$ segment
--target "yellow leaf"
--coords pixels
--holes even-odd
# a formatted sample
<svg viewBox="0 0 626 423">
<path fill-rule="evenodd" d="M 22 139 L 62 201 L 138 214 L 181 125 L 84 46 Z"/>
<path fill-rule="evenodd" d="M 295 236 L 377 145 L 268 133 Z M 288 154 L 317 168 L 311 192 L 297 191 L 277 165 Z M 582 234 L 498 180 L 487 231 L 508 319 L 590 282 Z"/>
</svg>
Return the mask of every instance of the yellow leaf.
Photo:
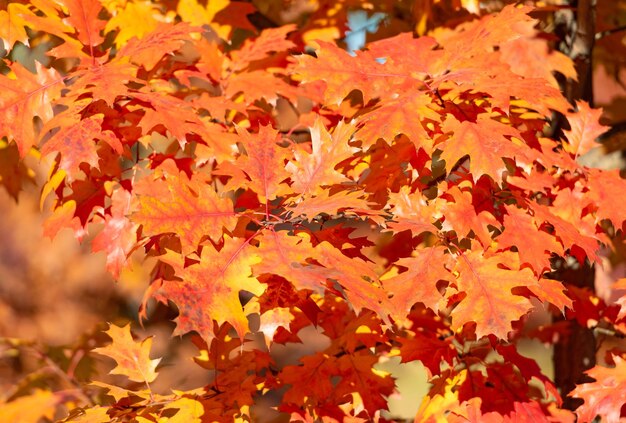
<svg viewBox="0 0 626 423">
<path fill-rule="evenodd" d="M 420 422 L 427 422 L 446 423 L 446 411 L 451 408 L 455 407 L 459 405 L 458 394 L 454 388 L 462 383 L 465 379 L 467 375 L 467 370 L 463 370 L 452 378 L 446 380 L 444 395 L 438 394 L 432 397 L 426 396 L 421 404 L 414 421 L 417 423 Z"/>
<path fill-rule="evenodd" d="M 310 30 L 303 34 L 303 39 L 306 45 L 312 45 L 314 41 L 321 40 L 321 41 L 332 42 L 342 37 L 338 28 L 331 26 L 332 27 L 319 28 L 315 28 Z"/>
<path fill-rule="evenodd" d="M 99 406 L 95 406 L 95 407 L 84 410 L 84 413 L 73 419 L 69 422 L 76 423 L 107 423 L 111 421 L 111 419 L 106 412 L 110 409 L 107 407 Z"/>
<path fill-rule="evenodd" d="M 260 326 L 259 331 L 263 333 L 266 344 L 269 347 L 274 335 L 279 327 L 289 328 L 289 323 L 295 319 L 289 308 L 277 307 L 267 311 L 260 316 Z"/>
<path fill-rule="evenodd" d="M 165 409 L 178 409 L 178 412 L 172 417 L 167 420 L 168 423 L 201 423 L 201 417 L 204 413 L 204 410 L 202 404 L 195 400 L 188 398 L 181 398 L 172 402 L 165 407 Z"/>
<path fill-rule="evenodd" d="M 109 346 L 93 349 L 94 352 L 113 358 L 119 364 L 109 373 L 114 374 L 119 374 L 127 376 L 130 380 L 138 382 L 152 382 L 157 376 L 156 368 L 161 359 L 150 359 L 149 355 L 152 343 L 152 339 L 148 338 L 141 342 L 137 342 L 133 340 L 130 330 L 130 323 L 123 327 L 111 325 L 109 329 L 106 333 L 112 338 L 113 342 Z"/>
<path fill-rule="evenodd" d="M 220 37 L 224 39 L 228 38 L 232 28 L 227 25 L 220 25 L 213 22 L 216 14 L 225 8 L 230 4 L 230 0 L 212 0 L 208 2 L 206 7 L 199 4 L 197 0 L 180 0 L 177 7 L 177 12 L 184 22 L 187 22 L 195 26 L 201 26 L 206 24 L 210 24 Z"/>
<path fill-rule="evenodd" d="M 8 403 L 0 404 L 0 421 L 5 422 L 38 423 L 43 418 L 52 419 L 57 405 L 59 401 L 57 397 L 50 391 L 38 390 L 30 395 L 20 397 Z"/>
<path fill-rule="evenodd" d="M 115 44 L 118 48 L 127 43 L 131 38 L 135 37 L 140 39 L 147 34 L 155 30 L 160 21 L 165 21 L 166 19 L 154 5 L 151 1 L 143 1 L 140 0 L 126 3 L 124 8 L 113 12 L 113 18 L 106 24 L 105 31 L 109 32 L 116 29 L 120 29 L 115 39 Z"/>
<path fill-rule="evenodd" d="M 25 28 L 26 26 L 31 27 L 33 26 L 22 18 L 25 15 L 33 15 L 26 5 L 15 3 L 9 3 L 6 10 L 0 10 L 0 41 L 3 45 L 5 50 L 10 50 L 15 42 L 18 41 L 28 45 L 28 37 Z"/>
</svg>

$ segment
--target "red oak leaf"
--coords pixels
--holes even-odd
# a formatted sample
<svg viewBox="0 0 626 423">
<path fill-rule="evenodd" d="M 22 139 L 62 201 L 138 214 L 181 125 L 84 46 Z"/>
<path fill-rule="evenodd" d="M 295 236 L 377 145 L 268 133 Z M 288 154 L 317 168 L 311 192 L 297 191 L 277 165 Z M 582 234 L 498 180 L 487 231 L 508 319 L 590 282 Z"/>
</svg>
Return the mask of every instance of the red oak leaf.
<svg viewBox="0 0 626 423">
<path fill-rule="evenodd" d="M 262 294 L 265 288 L 252 274 L 252 266 L 260 262 L 261 258 L 255 248 L 251 246 L 247 242 L 225 237 L 224 246 L 218 251 L 210 246 L 203 249 L 199 262 L 187 265 L 184 258 L 170 250 L 165 256 L 161 256 L 160 260 L 172 266 L 176 275 L 183 280 L 165 280 L 163 285 L 155 294 L 155 298 L 164 302 L 171 300 L 177 305 L 179 312 L 175 334 L 184 334 L 191 331 L 197 331 L 207 342 L 214 337 L 214 320 L 219 324 L 227 322 L 234 327 L 241 340 L 249 330 L 248 322 L 239 298 L 240 291 L 244 290 L 258 296 Z"/>
<path fill-rule="evenodd" d="M 41 150 L 42 154 L 60 153 L 60 162 L 59 167 L 67 172 L 68 179 L 73 180 L 79 171 L 79 165 L 84 162 L 93 167 L 98 167 L 97 141 L 106 141 L 118 155 L 122 153 L 124 147 L 112 131 L 102 129 L 102 117 L 92 116 L 82 119 L 79 115 L 71 114 L 59 114 L 49 122 L 43 129 L 61 127 L 54 135 L 46 141 Z"/>
<path fill-rule="evenodd" d="M 156 236 L 161 234 L 172 233 L 176 234 L 181 240 L 183 254 L 187 254 L 197 249 L 200 242 L 204 237 L 208 237 L 217 242 L 222 238 L 223 228 L 233 229 L 237 222 L 231 199 L 221 198 L 207 182 L 199 175 L 189 178 L 184 173 L 168 169 L 168 171 L 157 172 L 155 177 L 147 177 L 135 183 L 131 222 L 143 226 L 142 234 L 146 236 Z"/>
<path fill-rule="evenodd" d="M 457 355 L 455 347 L 449 342 L 443 341 L 434 336 L 427 336 L 417 331 L 414 336 L 406 339 L 401 340 L 402 345 L 400 351 L 403 363 L 409 362 L 415 360 L 421 361 L 428 370 L 433 374 L 440 374 L 440 366 L 444 363 L 452 364 L 453 360 Z"/>
<path fill-rule="evenodd" d="M 476 333 L 478 337 L 491 334 L 506 340 L 508 334 L 512 329 L 511 323 L 520 319 L 532 309 L 532 303 L 526 298 L 512 294 L 512 290 L 517 287 L 523 287 L 536 284 L 537 280 L 529 269 L 525 268 L 518 270 L 514 265 L 512 269 L 507 269 L 503 264 L 508 265 L 514 259 L 510 257 L 514 253 L 503 253 L 492 256 L 487 256 L 479 251 L 471 251 L 460 255 L 457 259 L 454 271 L 458 273 L 458 278 L 454 283 L 457 291 L 465 294 L 462 300 L 451 312 L 452 322 L 452 328 L 457 331 L 465 322 L 476 321 Z"/>
<path fill-rule="evenodd" d="M 239 157 L 237 161 L 237 167 L 245 172 L 250 180 L 241 183 L 241 187 L 250 189 L 257 193 L 261 202 L 267 203 L 288 192 L 287 184 L 280 184 L 291 176 L 284 167 L 291 154 L 287 148 L 280 147 L 276 144 L 280 139 L 278 131 L 269 126 L 261 126 L 258 134 L 251 134 L 243 128 L 237 128 L 240 141 L 246 150 L 246 154 Z"/>
</svg>

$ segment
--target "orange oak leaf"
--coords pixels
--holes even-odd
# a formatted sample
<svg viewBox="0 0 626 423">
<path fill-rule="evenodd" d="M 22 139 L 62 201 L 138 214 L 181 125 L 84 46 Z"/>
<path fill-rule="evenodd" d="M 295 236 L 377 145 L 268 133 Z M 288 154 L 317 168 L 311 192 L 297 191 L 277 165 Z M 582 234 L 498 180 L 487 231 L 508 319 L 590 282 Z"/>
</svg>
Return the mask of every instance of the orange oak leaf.
<svg viewBox="0 0 626 423">
<path fill-rule="evenodd" d="M 405 318 L 414 304 L 420 302 L 435 311 L 439 311 L 439 304 L 444 299 L 437 286 L 439 281 L 451 281 L 455 278 L 444 266 L 450 256 L 445 254 L 445 247 L 432 246 L 434 247 L 418 248 L 414 251 L 412 256 L 400 259 L 393 265 L 407 267 L 406 271 L 388 279 L 381 279 L 385 290 L 394 295 L 389 299 L 393 307 L 392 318 L 400 320 Z"/>
<path fill-rule="evenodd" d="M 229 162 L 233 159 L 233 155 L 236 150 L 236 144 L 239 140 L 239 136 L 234 133 L 228 132 L 225 128 L 218 124 L 210 123 L 206 122 L 203 129 L 202 135 L 207 144 L 197 144 L 195 147 L 195 153 L 198 163 L 202 164 L 216 160 L 221 164 Z M 238 171 L 241 173 L 241 169 Z"/>
<path fill-rule="evenodd" d="M 44 126 L 44 132 L 49 128 L 61 127 L 60 129 L 46 141 L 41 150 L 43 155 L 54 153 L 60 153 L 60 168 L 66 171 L 68 180 L 73 180 L 79 171 L 79 165 L 84 162 L 93 167 L 98 167 L 97 140 L 106 142 L 118 154 L 122 153 L 123 147 L 116 135 L 112 131 L 102 129 L 102 118 L 97 115 L 82 119 L 78 114 L 59 114 Z"/>
<path fill-rule="evenodd" d="M 297 65 L 294 71 L 298 79 L 303 82 L 324 81 L 326 85 L 324 93 L 325 103 L 337 105 L 353 90 L 360 90 L 363 94 L 365 104 L 373 98 L 389 95 L 390 87 L 394 85 L 406 84 L 408 74 L 401 74 L 389 73 L 384 64 L 379 63 L 373 55 L 366 51 L 357 51 L 355 58 L 343 49 L 327 42 L 318 41 L 319 48 L 316 52 L 316 58 L 306 55 L 297 56 Z"/>
<path fill-rule="evenodd" d="M 315 251 L 309 239 L 305 236 L 290 235 L 284 231 L 272 231 L 265 232 L 260 244 L 258 254 L 264 259 L 253 267 L 255 275 L 274 274 L 289 280 L 297 289 L 308 289 L 322 293 L 328 275 L 317 271 L 306 262 L 308 258 L 315 255 Z"/>
<path fill-rule="evenodd" d="M 0 99 L 0 136 L 15 140 L 21 157 L 24 157 L 31 147 L 37 143 L 37 134 L 33 120 L 36 116 L 45 122 L 53 117 L 52 100 L 59 96 L 63 80 L 54 69 L 48 70 L 37 64 L 37 74 L 32 73 L 19 63 L 12 63 L 11 68 L 12 73 L 8 76 L 0 74 L 0 88 L 2 92 Z"/>
<path fill-rule="evenodd" d="M 535 170 L 531 170 L 529 174 L 522 176 L 507 176 L 506 181 L 508 185 L 531 192 L 542 192 L 556 184 L 557 180 L 554 176 L 547 173 Z"/>
<path fill-rule="evenodd" d="M 596 211 L 596 216 L 598 220 L 606 219 L 610 220 L 615 229 L 621 229 L 626 216 L 623 206 L 620 202 L 615 201 L 615 198 L 622 198 L 626 191 L 626 180 L 621 177 L 618 170 L 611 171 L 595 169 L 589 169 L 587 176 L 587 184 L 589 191 L 583 194 L 585 199 L 591 200 L 591 204 Z"/>
<path fill-rule="evenodd" d="M 275 307 L 260 315 L 260 321 L 259 330 L 263 335 L 266 344 L 269 348 L 276 332 L 279 327 L 289 328 L 289 324 L 295 319 L 289 307 Z"/>
<path fill-rule="evenodd" d="M 602 109 L 592 109 L 589 104 L 583 101 L 576 101 L 577 111 L 574 113 L 568 113 L 567 119 L 572 129 L 564 131 L 567 141 L 562 147 L 576 158 L 586 153 L 593 148 L 601 146 L 595 140 L 609 128 L 600 124 L 599 120 L 602 113 Z"/>
<path fill-rule="evenodd" d="M 488 93 L 490 104 L 508 114 L 511 104 L 511 98 L 518 98 L 526 108 L 536 111 L 545 117 L 549 117 L 554 110 L 565 114 L 570 106 L 558 89 L 552 86 L 543 78 L 525 78 L 512 72 L 508 64 L 502 63 L 496 55 L 490 58 L 486 58 L 481 62 L 477 62 L 473 59 L 468 59 L 467 68 L 461 68 L 457 71 L 453 71 L 438 78 L 433 82 L 433 86 L 454 84 L 452 89 L 446 93 L 445 99 L 455 99 L 467 92 L 475 92 Z"/>
<path fill-rule="evenodd" d="M 223 228 L 233 229 L 237 222 L 231 199 L 220 197 L 208 183 L 199 175 L 195 175 L 190 178 L 182 172 L 167 169 L 160 177 L 158 172 L 152 177 L 143 178 L 135 184 L 132 209 L 131 222 L 143 226 L 143 236 L 154 236 L 167 233 L 175 233 L 181 240 L 183 254 L 187 254 L 197 249 L 200 242 L 204 237 L 208 237 L 217 242 L 222 238 Z"/>
<path fill-rule="evenodd" d="M 279 132 L 269 126 L 261 126 L 258 134 L 251 134 L 243 128 L 237 128 L 239 139 L 247 152 L 238 158 L 238 168 L 242 169 L 250 179 L 240 186 L 251 189 L 257 193 L 261 202 L 268 202 L 288 192 L 287 184 L 280 184 L 291 176 L 284 167 L 291 155 L 287 148 L 279 147 L 276 142 L 280 140 Z"/>
<path fill-rule="evenodd" d="M 98 19 L 98 16 L 103 7 L 99 0 L 56 0 L 67 8 L 68 14 L 66 20 L 70 27 L 75 29 L 78 39 L 82 44 L 91 48 L 102 43 L 104 40 L 100 33 L 106 25 L 106 21 Z M 91 56 L 94 56 L 93 51 Z"/>
<path fill-rule="evenodd" d="M 492 119 L 487 114 L 480 114 L 475 122 L 457 120 L 454 116 L 448 114 L 442 126 L 442 131 L 450 134 L 449 138 L 436 146 L 442 149 L 441 158 L 446 161 L 446 166 L 449 170 L 465 155 L 470 155 L 470 169 L 475 181 L 484 174 L 491 176 L 499 184 L 502 180 L 502 172 L 506 169 L 503 160 L 504 157 L 527 160 L 528 155 L 527 148 L 522 144 L 516 144 L 509 137 L 522 138 L 521 134 L 512 126 L 504 124 Z"/>
<path fill-rule="evenodd" d="M 350 258 L 326 241 L 316 245 L 314 258 L 320 262 L 326 269 L 321 270 L 329 279 L 337 281 L 344 289 L 345 297 L 352 306 L 357 314 L 364 308 L 374 311 L 383 321 L 387 322 L 392 309 L 391 304 L 381 284 L 373 266 L 358 258 Z"/>
<path fill-rule="evenodd" d="M 320 214 L 326 214 L 330 216 L 337 216 L 340 212 L 346 215 L 355 215 L 359 217 L 364 217 L 369 214 L 374 215 L 375 211 L 368 208 L 368 202 L 364 197 L 365 193 L 361 191 L 343 191 L 332 195 L 327 191 L 323 191 L 317 196 L 310 198 L 306 198 L 292 206 L 285 207 L 293 213 L 293 216 L 304 216 L 311 219 Z"/>
<path fill-rule="evenodd" d="M 203 37 L 199 40 L 195 41 L 193 45 L 199 57 L 198 62 L 195 67 L 197 68 L 197 72 L 188 70 L 180 70 L 177 74 L 197 75 L 203 78 L 209 77 L 210 80 L 215 81 L 221 81 L 224 69 L 227 67 L 228 59 L 216 41 L 210 41 Z M 186 83 L 191 84 L 187 79 Z M 181 80 L 185 80 L 185 78 L 181 78 Z"/>
<path fill-rule="evenodd" d="M 495 223 L 495 219 L 489 212 L 482 210 L 478 213 L 472 202 L 472 193 L 466 190 L 462 190 L 457 186 L 453 186 L 444 194 L 455 201 L 449 202 L 443 201 L 435 205 L 437 211 L 443 215 L 445 219 L 442 230 L 454 230 L 459 237 L 466 237 L 472 232 L 486 249 L 491 243 L 491 236 L 489 231 L 487 225 Z"/>
<path fill-rule="evenodd" d="M 423 232 L 433 232 L 437 228 L 433 225 L 435 210 L 434 206 L 427 204 L 425 199 L 420 192 L 411 193 L 409 187 L 403 186 L 398 193 L 390 193 L 388 203 L 393 205 L 391 211 L 396 222 L 390 222 L 386 225 L 395 233 L 406 230 L 411 230 L 414 235 L 418 235 Z"/>
<path fill-rule="evenodd" d="M 184 43 L 192 40 L 193 34 L 200 32 L 200 28 L 193 27 L 184 22 L 175 24 L 165 23 L 159 22 L 154 30 L 148 34 L 140 38 L 133 38 L 123 45 L 118 54 L 129 58 L 131 62 L 144 67 L 147 70 L 152 69 L 163 56 L 171 54 L 180 48 Z"/>
<path fill-rule="evenodd" d="M 136 227 L 127 217 L 130 211 L 131 201 L 131 193 L 121 188 L 115 191 L 111 197 L 111 203 L 110 215 L 105 216 L 105 224 L 102 231 L 91 241 L 93 252 L 103 251 L 106 255 L 106 266 L 108 271 L 117 279 L 121 271 L 127 264 L 127 257 L 135 246 L 136 242 Z"/>
<path fill-rule="evenodd" d="M 287 35 L 296 29 L 296 25 L 291 24 L 276 28 L 265 29 L 255 40 L 247 40 L 239 50 L 233 51 L 232 56 L 233 63 L 232 68 L 235 72 L 242 70 L 249 66 L 253 62 L 263 59 L 273 52 L 281 52 L 296 47 L 294 43 L 286 39 Z"/>
<path fill-rule="evenodd" d="M 127 84 L 139 82 L 135 77 L 137 72 L 137 67 L 123 59 L 115 59 L 100 65 L 90 66 L 74 73 L 75 79 L 72 84 L 73 91 L 77 97 L 82 94 L 89 94 L 94 100 L 101 99 L 105 101 L 108 105 L 113 105 L 118 97 L 128 95 L 129 91 Z M 75 101 L 75 98 L 69 96 L 65 101 Z"/>
<path fill-rule="evenodd" d="M 266 69 L 245 72 L 231 75 L 225 81 L 224 96 L 229 99 L 238 100 L 243 99 L 246 104 L 253 104 L 256 100 L 264 99 L 270 102 L 274 103 L 280 95 L 290 100 L 295 103 L 299 94 L 298 88 L 292 86 L 277 74 L 273 73 Z"/>
<path fill-rule="evenodd" d="M 76 212 L 76 202 L 73 200 L 69 200 L 54 209 L 53 214 L 47 217 L 43 224 L 43 236 L 54 239 L 60 230 L 65 228 L 69 228 L 73 231 L 76 238 L 80 241 L 86 235 L 86 231 L 81 223 L 79 218 L 75 216 Z"/>
<path fill-rule="evenodd" d="M 580 165 L 571 155 L 562 153 L 562 142 L 553 139 L 539 136 L 537 140 L 543 153 L 537 158 L 537 162 L 541 164 L 548 169 L 552 167 L 556 168 L 560 168 L 574 173 L 582 170 Z M 538 184 L 547 184 L 543 187 L 550 187 L 556 184 L 557 175 L 553 175 L 543 172 L 539 168 L 539 172 L 535 171 L 531 171 L 531 173 Z M 548 181 L 552 178 L 552 182 Z"/>
<path fill-rule="evenodd" d="M 161 288 L 155 294 L 155 298 L 164 302 L 170 300 L 177 305 L 179 312 L 175 334 L 184 334 L 191 331 L 197 331 L 208 343 L 214 336 L 214 320 L 219 324 L 227 322 L 234 327 L 241 340 L 249 330 L 248 322 L 239 298 L 240 291 L 247 291 L 257 296 L 261 295 L 265 289 L 265 285 L 259 282 L 252 274 L 252 267 L 261 261 L 258 251 L 247 242 L 225 237 L 223 247 L 218 251 L 211 246 L 204 247 L 199 262 L 186 265 L 185 258 L 169 250 L 165 256 L 160 256 L 160 260 L 172 266 L 176 276 L 183 280 L 166 280 Z"/>
<path fill-rule="evenodd" d="M 31 2 L 38 10 L 34 13 L 21 15 L 25 22 L 26 26 L 55 36 L 64 41 L 62 44 L 52 48 L 49 52 L 50 55 L 59 58 L 78 58 L 81 66 L 89 66 L 94 64 L 94 57 L 89 54 L 93 52 L 91 44 L 85 50 L 85 44 L 78 39 L 76 30 L 66 15 L 67 11 L 61 1 L 57 2 L 43 1 L 35 1 Z M 91 3 L 90 5 L 98 8 L 97 4 Z M 93 24 L 99 25 L 98 21 Z M 85 37 L 80 37 L 85 41 Z"/>
<path fill-rule="evenodd" d="M 507 42 L 500 45 L 500 49 L 502 60 L 510 65 L 512 71 L 517 74 L 529 78 L 539 78 L 547 80 L 551 86 L 558 88 L 558 83 L 552 72 L 558 72 L 571 79 L 577 80 L 577 74 L 572 60 L 564 54 L 558 51 L 551 50 L 548 41 L 537 36 L 523 36 Z"/>
<path fill-rule="evenodd" d="M 429 75 L 435 75 L 438 71 L 438 66 L 444 55 L 443 50 L 439 48 L 437 41 L 433 38 L 428 36 L 422 36 L 417 38 L 411 33 L 404 33 L 388 38 L 371 42 L 367 47 L 368 52 L 379 61 L 384 61 L 385 69 L 393 74 L 400 75 L 412 75 L 415 77 L 423 78 Z M 418 82 L 416 86 L 430 91 L 428 85 Z"/>
<path fill-rule="evenodd" d="M 549 207 L 537 204 L 532 205 L 536 225 L 541 226 L 545 221 L 553 226 L 556 235 L 566 249 L 578 248 L 582 255 L 575 250 L 571 251 L 572 255 L 578 258 L 580 262 L 584 261 L 584 255 L 594 262 L 599 260 L 597 253 L 600 247 L 599 239 L 595 233 L 594 229 L 588 219 L 583 220 L 580 215 L 582 208 L 580 204 L 584 197 L 575 198 L 568 194 L 567 197 L 572 201 L 561 201 L 565 208 L 561 211 L 555 207 Z M 578 213 L 572 214 L 574 208 L 577 208 Z M 562 198 L 566 198 L 566 193 L 562 194 Z M 565 214 L 563 217 L 557 214 Z"/>
<path fill-rule="evenodd" d="M 200 118 L 196 115 L 194 110 L 189 103 L 175 97 L 156 92 L 140 92 L 132 94 L 134 97 L 151 105 L 144 109 L 145 113 L 141 120 L 140 125 L 143 129 L 145 133 L 149 133 L 153 128 L 162 125 L 177 139 L 181 147 L 184 147 L 187 142 L 187 134 L 195 133 L 201 135 L 205 135 L 206 131 L 205 125 Z M 209 135 L 208 140 L 214 139 Z"/>
<path fill-rule="evenodd" d="M 560 256 L 564 256 L 564 249 L 554 236 L 542 230 L 538 229 L 532 217 L 522 209 L 510 206 L 506 206 L 507 213 L 503 218 L 504 231 L 496 238 L 499 248 L 504 249 L 515 247 L 520 258 L 521 263 L 528 263 L 536 274 L 541 274 L 545 270 L 550 268 L 550 253 L 554 252 Z"/>
<path fill-rule="evenodd" d="M 324 126 L 319 118 L 311 130 L 312 148 L 310 153 L 299 147 L 294 148 L 294 161 L 290 161 L 286 168 L 290 173 L 293 181 L 292 188 L 295 192 L 303 194 L 314 194 L 323 186 L 328 186 L 348 181 L 347 177 L 334 168 L 337 164 L 353 155 L 356 149 L 348 144 L 355 131 L 355 125 L 341 122 L 335 128 L 332 135 Z"/>
<path fill-rule="evenodd" d="M 575 410 L 580 422 L 590 422 L 595 421 L 596 416 L 602 416 L 602 421 L 609 423 L 618 423 L 623 421 L 620 411 L 626 402 L 626 397 L 617 393 L 622 393 L 626 391 L 626 360 L 618 356 L 612 356 L 615 363 L 615 368 L 603 367 L 598 365 L 584 373 L 595 379 L 595 382 L 585 383 L 579 385 L 569 394 L 576 398 L 584 399 L 585 403 Z"/>
<path fill-rule="evenodd" d="M 156 368 L 161 359 L 150 359 L 150 353 L 152 342 L 152 338 L 147 338 L 141 342 L 134 341 L 130 330 L 130 323 L 123 327 L 111 325 L 105 333 L 112 338 L 112 343 L 105 347 L 96 348 L 93 351 L 99 354 L 105 355 L 115 360 L 118 365 L 109 373 L 123 375 L 128 377 L 132 381 L 149 383 L 155 380 L 157 376 Z"/>
<path fill-rule="evenodd" d="M 476 91 L 486 93 L 490 98 L 491 104 L 508 113 L 511 97 L 527 100 L 530 107 L 547 117 L 552 109 L 565 113 L 569 106 L 558 89 L 550 85 L 548 81 L 542 78 L 523 77 L 512 72 L 499 50 L 493 51 L 495 47 L 535 34 L 534 26 L 536 22 L 527 15 L 531 8 L 507 6 L 498 13 L 464 24 L 452 31 L 439 31 L 435 36 L 443 50 L 443 57 L 436 61 L 435 68 L 432 72 L 436 76 L 430 86 L 437 88 L 441 83 L 448 87 L 450 82 L 454 83 L 446 98 L 454 98 L 463 92 Z"/>
<path fill-rule="evenodd" d="M 442 31 L 436 35 L 437 41 L 446 49 L 448 60 L 457 62 L 447 62 L 447 67 L 460 68 L 464 61 L 490 53 L 494 47 L 519 38 L 525 35 L 531 35 L 535 33 L 534 27 L 537 22 L 527 14 L 533 9 L 529 7 L 515 7 L 510 5 L 505 7 L 498 13 L 485 16 L 480 19 L 465 23 L 454 31 Z"/>
<path fill-rule="evenodd" d="M 464 297 L 451 313 L 453 330 L 457 330 L 466 322 L 476 321 L 476 333 L 478 337 L 490 334 L 502 339 L 507 339 L 507 335 L 512 329 L 511 323 L 518 320 L 532 309 L 532 303 L 526 298 L 513 294 L 512 290 L 517 287 L 522 287 L 536 284 L 537 280 L 530 269 L 525 268 L 521 269 L 503 267 L 515 260 L 512 253 L 502 253 L 492 256 L 486 256 L 482 251 L 470 251 L 457 256 L 456 265 L 453 271 L 458 272 L 458 278 L 453 282 L 458 292 L 465 293 Z"/>
<path fill-rule="evenodd" d="M 7 10 L 0 10 L 0 43 L 6 51 L 9 51 L 14 45 L 16 41 L 22 42 L 23 44 L 28 45 L 28 38 L 26 28 L 32 26 L 27 20 L 33 13 L 26 4 L 10 3 L 5 6 Z"/>
<path fill-rule="evenodd" d="M 565 308 L 573 309 L 573 302 L 571 298 L 567 296 L 564 292 L 565 287 L 562 282 L 545 278 L 541 278 L 536 284 L 530 285 L 528 287 L 530 291 L 542 301 L 550 303 L 554 305 L 563 313 L 565 312 Z"/>
<path fill-rule="evenodd" d="M 405 134 L 415 144 L 416 148 L 422 148 L 429 154 L 433 154 L 433 141 L 424 128 L 424 121 L 440 122 L 442 116 L 434 110 L 435 105 L 432 98 L 424 92 L 418 91 L 413 91 L 402 96 L 396 100 L 387 101 L 372 111 L 365 114 L 356 121 L 360 128 L 354 138 L 363 141 L 363 149 L 373 145 L 380 137 L 391 143 L 398 134 Z"/>
</svg>

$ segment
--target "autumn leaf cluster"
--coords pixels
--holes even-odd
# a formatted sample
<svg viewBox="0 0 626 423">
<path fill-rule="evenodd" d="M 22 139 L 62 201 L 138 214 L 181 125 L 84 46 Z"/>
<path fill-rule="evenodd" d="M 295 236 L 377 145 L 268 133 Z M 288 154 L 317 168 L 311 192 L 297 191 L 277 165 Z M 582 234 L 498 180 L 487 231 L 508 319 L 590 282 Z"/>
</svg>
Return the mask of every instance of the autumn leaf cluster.
<svg viewBox="0 0 626 423">
<path fill-rule="evenodd" d="M 30 155 L 49 159 L 50 167 L 41 198 L 53 204 L 43 232 L 51 238 L 66 227 L 106 256 L 106 268 L 117 278 L 139 257 L 156 262 L 138 315 L 147 320 L 156 301 L 177 310 L 175 335 L 192 334 L 199 353 L 194 360 L 214 381 L 195 390 L 157 394 L 150 385 L 158 376 L 159 360 L 150 356 L 151 340 L 135 341 L 128 327 L 109 326 L 110 344 L 93 350 L 116 361 L 113 371 L 133 382 L 120 387 L 94 379 L 89 389 L 100 388 L 106 400 L 93 403 L 50 391 L 36 391 L 0 406 L 0 415 L 41 402 L 41 410 L 74 404 L 67 421 L 201 422 L 253 418 L 256 404 L 264 397 L 277 398 L 274 409 L 296 421 L 385 421 L 388 397 L 398 392 L 393 377 L 376 366 L 396 356 L 404 363 L 419 361 L 427 368 L 431 385 L 415 421 L 574 421 L 575 413 L 561 408 L 561 395 L 535 362 L 516 351 L 528 316 L 539 311 L 576 317 L 585 325 L 609 324 L 618 333 L 626 333 L 626 304 L 597 305 L 598 299 L 567 288 L 551 274 L 558 262 L 599 263 L 602 247 L 621 235 L 625 216 L 620 202 L 626 187 L 618 172 L 584 167 L 576 160 L 590 150 L 605 129 L 598 121 L 600 113 L 584 102 L 567 103 L 555 77 L 576 79 L 572 61 L 547 46 L 528 7 L 506 6 L 502 11 L 417 37 L 408 32 L 375 41 L 353 54 L 330 41 L 315 41 L 312 28 L 288 25 L 260 30 L 245 18 L 255 12 L 249 3 L 170 1 L 39 0 L 12 4 L 0 13 L 0 22 L 10 22 L 0 33 L 6 52 L 0 77 L 0 134 L 3 152 L 16 162 Z M 580 422 L 601 415 L 608 422 L 619 422 L 626 371 L 622 350 L 608 357 L 615 367 L 597 367 L 588 374 L 596 381 L 578 386 L 573 394 L 585 402 L 576 412 Z M 291 364 L 280 363 L 273 353 L 275 346 L 306 342 L 298 334 L 313 326 L 328 342 Z M 26 64 L 10 60 L 14 45 L 45 44 L 45 60 Z M 562 336 L 555 327 L 533 335 L 550 343 Z M 562 134 L 550 131 L 556 115 L 567 121 Z M 526 58 L 539 56 L 546 60 L 535 65 Z"/>
</svg>

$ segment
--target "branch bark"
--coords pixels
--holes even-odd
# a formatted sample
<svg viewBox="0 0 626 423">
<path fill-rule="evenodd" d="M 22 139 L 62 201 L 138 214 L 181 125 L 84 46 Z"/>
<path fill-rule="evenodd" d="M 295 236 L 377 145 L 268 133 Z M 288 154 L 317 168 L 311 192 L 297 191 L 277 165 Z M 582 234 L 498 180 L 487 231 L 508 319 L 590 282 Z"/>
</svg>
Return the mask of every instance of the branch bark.
<svg viewBox="0 0 626 423">
<path fill-rule="evenodd" d="M 578 384 L 591 381 L 583 372 L 594 366 L 596 362 L 596 340 L 592 329 L 579 325 L 576 320 L 568 320 L 568 327 L 570 331 L 569 335 L 555 344 L 553 358 L 555 377 L 555 384 L 563 399 L 563 407 L 572 410 L 582 405 L 582 400 L 573 398 L 567 396 L 574 388 Z M 593 106 L 592 61 L 592 55 L 596 36 L 595 25 L 595 0 L 573 0 L 569 3 L 573 8 L 574 13 L 568 25 L 570 39 L 568 51 L 564 51 L 574 62 L 579 81 L 568 80 L 565 84 L 565 94 L 572 105 L 577 100 L 584 100 Z M 595 273 L 592 265 L 586 264 L 577 269 L 572 269 L 562 265 L 557 272 L 557 277 L 566 284 L 595 291 Z"/>
</svg>

